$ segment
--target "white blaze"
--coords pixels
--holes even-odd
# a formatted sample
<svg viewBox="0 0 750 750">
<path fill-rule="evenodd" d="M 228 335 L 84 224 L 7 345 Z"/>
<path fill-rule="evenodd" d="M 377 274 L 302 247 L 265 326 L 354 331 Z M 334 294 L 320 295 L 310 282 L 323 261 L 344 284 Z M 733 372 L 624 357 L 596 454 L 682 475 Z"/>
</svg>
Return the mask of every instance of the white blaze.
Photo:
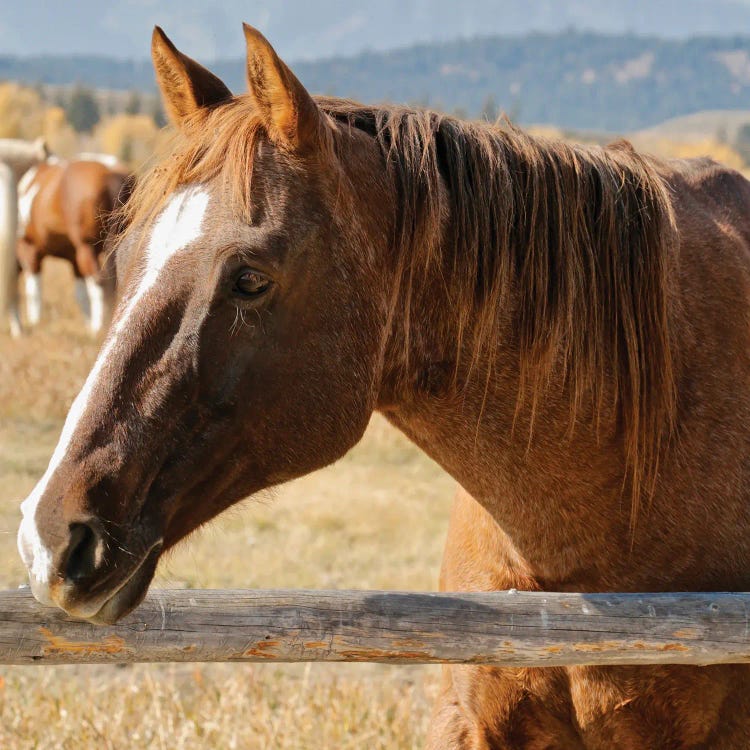
<svg viewBox="0 0 750 750">
<path fill-rule="evenodd" d="M 136 290 L 124 306 L 85 382 L 69 411 L 58 443 L 46 471 L 32 492 L 21 505 L 23 516 L 18 537 L 18 548 L 32 578 L 39 584 L 48 584 L 52 558 L 38 534 L 35 518 L 37 506 L 53 474 L 64 458 L 75 431 L 85 412 L 91 395 L 98 383 L 99 375 L 105 367 L 112 352 L 117 350 L 120 338 L 139 303 L 155 282 L 168 260 L 199 237 L 209 200 L 209 194 L 200 184 L 179 190 L 173 194 L 154 224 L 146 253 L 144 272 Z"/>
</svg>

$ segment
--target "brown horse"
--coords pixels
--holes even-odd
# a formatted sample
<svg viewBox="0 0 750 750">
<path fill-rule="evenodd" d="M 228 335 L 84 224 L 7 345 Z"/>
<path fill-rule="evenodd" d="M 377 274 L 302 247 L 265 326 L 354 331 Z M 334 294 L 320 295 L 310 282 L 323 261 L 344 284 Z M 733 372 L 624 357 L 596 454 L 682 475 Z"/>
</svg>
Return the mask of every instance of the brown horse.
<svg viewBox="0 0 750 750">
<path fill-rule="evenodd" d="M 374 409 L 379 410 L 451 473 L 466 491 L 456 503 L 445 557 L 443 586 L 479 590 L 509 587 L 571 591 L 748 590 L 750 576 L 750 183 L 710 161 L 665 163 L 636 154 L 627 144 L 595 149 L 533 139 L 511 127 L 459 121 L 433 113 L 312 98 L 258 32 L 246 26 L 249 95 L 234 97 L 218 78 L 178 51 L 157 28 L 152 45 L 157 77 L 177 133 L 166 158 L 136 187 L 116 254 L 123 297 L 108 339 L 73 406 L 48 469 L 25 503 L 18 542 L 36 598 L 93 622 L 114 622 L 141 602 L 162 552 L 239 499 L 335 461 L 359 440 Z M 449 669 L 430 738 L 430 748 L 745 748 L 750 731 L 750 668 L 722 664 L 711 667 L 504 669 L 459 666 Z"/>
<path fill-rule="evenodd" d="M 92 333 L 97 334 L 107 322 L 113 301 L 114 280 L 102 272 L 102 254 L 107 234 L 110 214 L 126 199 L 130 181 L 124 169 L 92 158 L 67 162 L 52 158 L 26 172 L 19 185 L 19 239 L 17 247 L 18 262 L 25 275 L 27 318 L 29 325 L 37 325 L 41 316 L 41 265 L 45 256 L 63 257 L 72 264 L 76 280 L 75 295 Z"/>
</svg>

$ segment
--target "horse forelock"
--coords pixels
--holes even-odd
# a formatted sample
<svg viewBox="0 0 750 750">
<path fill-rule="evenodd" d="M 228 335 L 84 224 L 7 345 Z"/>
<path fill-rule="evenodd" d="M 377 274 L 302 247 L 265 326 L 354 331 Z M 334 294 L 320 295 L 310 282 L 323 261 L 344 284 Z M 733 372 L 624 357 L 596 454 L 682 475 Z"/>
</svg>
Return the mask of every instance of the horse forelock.
<svg viewBox="0 0 750 750">
<path fill-rule="evenodd" d="M 167 200 L 180 186 L 207 182 L 220 177 L 222 198 L 246 218 L 250 217 L 250 192 L 254 160 L 258 142 L 264 133 L 263 124 L 249 97 L 239 96 L 219 106 L 199 111 L 191 118 L 187 118 L 166 142 L 164 148 L 156 154 L 152 164 L 137 181 L 129 198 L 119 211 L 118 222 L 124 236 L 132 230 L 143 232 L 156 218 Z"/>
</svg>

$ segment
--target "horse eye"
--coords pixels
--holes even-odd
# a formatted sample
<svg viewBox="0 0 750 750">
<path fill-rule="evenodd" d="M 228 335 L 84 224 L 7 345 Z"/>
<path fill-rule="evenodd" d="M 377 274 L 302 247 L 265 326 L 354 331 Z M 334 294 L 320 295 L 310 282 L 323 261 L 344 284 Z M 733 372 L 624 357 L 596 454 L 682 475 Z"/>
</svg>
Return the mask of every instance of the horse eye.
<svg viewBox="0 0 750 750">
<path fill-rule="evenodd" d="M 258 297 L 267 291 L 270 287 L 272 282 L 265 275 L 252 271 L 243 271 L 236 280 L 233 291 L 239 296 L 248 299 Z"/>
</svg>

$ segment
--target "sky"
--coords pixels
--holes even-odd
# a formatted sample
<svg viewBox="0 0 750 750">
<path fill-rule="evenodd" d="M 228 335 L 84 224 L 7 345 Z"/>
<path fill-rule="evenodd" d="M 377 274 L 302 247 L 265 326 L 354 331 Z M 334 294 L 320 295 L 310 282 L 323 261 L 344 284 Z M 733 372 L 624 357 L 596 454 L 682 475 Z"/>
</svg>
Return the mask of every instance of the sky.
<svg viewBox="0 0 750 750">
<path fill-rule="evenodd" d="M 518 34 L 534 31 L 557 31 L 572 27 L 617 33 L 630 32 L 675 37 L 703 34 L 750 34 L 750 0 L 376 0 L 181 0 L 121 0 L 115 3 L 98 0 L 0 0 L 0 54 L 21 55 L 52 54 L 93 54 L 140 59 L 148 57 L 152 25 L 160 23 L 181 48 L 206 61 L 239 57 L 243 54 L 242 20 L 251 23 L 265 33 L 283 56 L 293 60 L 349 55 L 368 49 L 388 49 L 426 42 L 485 34 Z"/>
</svg>

